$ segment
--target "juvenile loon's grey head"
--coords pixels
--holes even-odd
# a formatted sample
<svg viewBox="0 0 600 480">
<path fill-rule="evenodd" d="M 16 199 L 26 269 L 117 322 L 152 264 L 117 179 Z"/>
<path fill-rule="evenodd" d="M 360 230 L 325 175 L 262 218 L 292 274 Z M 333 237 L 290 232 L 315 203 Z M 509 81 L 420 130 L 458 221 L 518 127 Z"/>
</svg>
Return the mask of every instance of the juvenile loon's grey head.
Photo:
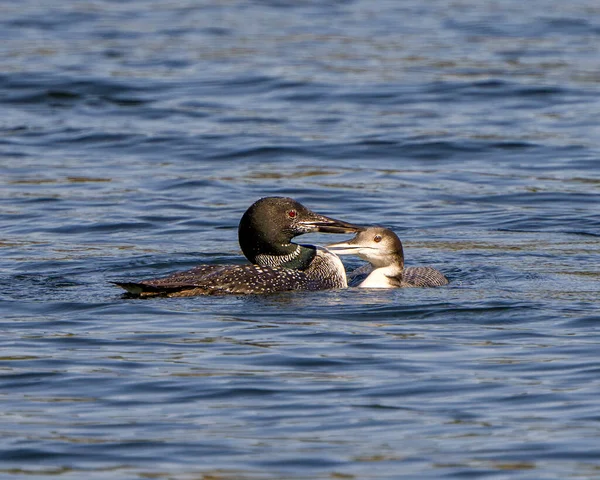
<svg viewBox="0 0 600 480">
<path fill-rule="evenodd" d="M 301 269 L 306 267 L 314 257 L 315 249 L 300 246 L 291 242 L 292 238 L 305 233 L 315 232 L 332 233 L 350 233 L 359 231 L 361 227 L 327 217 L 313 212 L 298 202 L 288 197 L 265 197 L 254 203 L 244 214 L 240 222 L 238 230 L 239 243 L 244 254 L 252 263 L 278 265 Z M 266 257 L 270 261 L 263 261 Z"/>
<path fill-rule="evenodd" d="M 404 266 L 404 260 L 402 243 L 395 233 L 389 229 L 381 227 L 368 227 L 360 230 L 355 237 L 348 241 L 327 245 L 327 248 L 340 255 L 350 254 L 358 256 L 367 261 L 375 268 L 380 268 L 392 266 L 399 267 L 400 271 Z"/>
</svg>

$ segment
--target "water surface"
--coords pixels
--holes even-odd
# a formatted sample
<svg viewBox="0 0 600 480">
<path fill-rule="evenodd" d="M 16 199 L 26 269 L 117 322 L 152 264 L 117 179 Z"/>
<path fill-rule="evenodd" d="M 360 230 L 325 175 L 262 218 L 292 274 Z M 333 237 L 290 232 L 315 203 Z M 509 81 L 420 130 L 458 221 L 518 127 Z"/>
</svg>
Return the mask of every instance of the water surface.
<svg viewBox="0 0 600 480">
<path fill-rule="evenodd" d="M 27 0 L 0 5 L 0 319 L 0 474 L 1 478 L 194 479 L 596 478 L 600 475 L 599 238 L 600 7 L 588 0 L 559 4 L 549 1 L 485 3 L 470 1 L 215 2 L 67 1 L 51 6 Z M 443 288 L 382 291 L 350 290 L 265 296 L 127 300 L 110 281 L 162 275 L 198 264 L 241 262 L 236 226 L 246 207 L 267 194 L 292 196 L 317 212 L 353 222 L 391 226 L 403 239 L 407 265 L 433 265 L 452 280 Z M 302 240 L 324 244 L 344 237 L 314 234 Z M 361 261 L 345 258 L 350 268 Z"/>
</svg>

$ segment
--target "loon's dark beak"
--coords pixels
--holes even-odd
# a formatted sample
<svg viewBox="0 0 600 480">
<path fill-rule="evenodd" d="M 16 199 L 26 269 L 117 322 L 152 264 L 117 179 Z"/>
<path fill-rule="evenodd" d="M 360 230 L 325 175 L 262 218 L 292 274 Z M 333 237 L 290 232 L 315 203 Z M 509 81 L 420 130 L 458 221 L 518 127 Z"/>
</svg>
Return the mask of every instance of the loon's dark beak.
<svg viewBox="0 0 600 480">
<path fill-rule="evenodd" d="M 363 227 L 355 225 L 311 212 L 311 216 L 305 220 L 301 220 L 297 223 L 305 228 L 307 233 L 310 232 L 333 233 L 354 233 L 360 231 Z"/>
</svg>

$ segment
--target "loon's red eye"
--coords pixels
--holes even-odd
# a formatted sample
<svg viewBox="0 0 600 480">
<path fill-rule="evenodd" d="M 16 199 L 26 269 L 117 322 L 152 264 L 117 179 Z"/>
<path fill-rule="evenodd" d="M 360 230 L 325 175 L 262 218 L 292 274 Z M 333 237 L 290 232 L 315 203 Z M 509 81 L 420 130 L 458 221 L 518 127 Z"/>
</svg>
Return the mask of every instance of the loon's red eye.
<svg viewBox="0 0 600 480">
<path fill-rule="evenodd" d="M 291 210 L 287 212 L 289 218 L 295 218 L 297 216 L 297 212 L 295 210 Z"/>
<path fill-rule="evenodd" d="M 375 235 L 373 239 L 374 242 L 378 243 L 382 240 L 382 236 L 380 235 Z"/>
</svg>

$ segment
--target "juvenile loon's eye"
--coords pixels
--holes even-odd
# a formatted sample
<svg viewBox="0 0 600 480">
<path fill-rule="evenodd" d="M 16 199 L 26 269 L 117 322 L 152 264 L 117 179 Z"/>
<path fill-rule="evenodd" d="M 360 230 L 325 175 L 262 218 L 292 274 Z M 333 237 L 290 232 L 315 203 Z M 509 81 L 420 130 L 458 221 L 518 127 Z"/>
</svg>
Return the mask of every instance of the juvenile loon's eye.
<svg viewBox="0 0 600 480">
<path fill-rule="evenodd" d="M 373 241 L 377 243 L 378 243 L 382 240 L 382 236 L 380 235 L 376 235 L 373 237 Z"/>
<path fill-rule="evenodd" d="M 291 210 L 287 212 L 288 217 L 290 218 L 294 218 L 298 215 L 297 214 L 296 210 Z"/>
</svg>

